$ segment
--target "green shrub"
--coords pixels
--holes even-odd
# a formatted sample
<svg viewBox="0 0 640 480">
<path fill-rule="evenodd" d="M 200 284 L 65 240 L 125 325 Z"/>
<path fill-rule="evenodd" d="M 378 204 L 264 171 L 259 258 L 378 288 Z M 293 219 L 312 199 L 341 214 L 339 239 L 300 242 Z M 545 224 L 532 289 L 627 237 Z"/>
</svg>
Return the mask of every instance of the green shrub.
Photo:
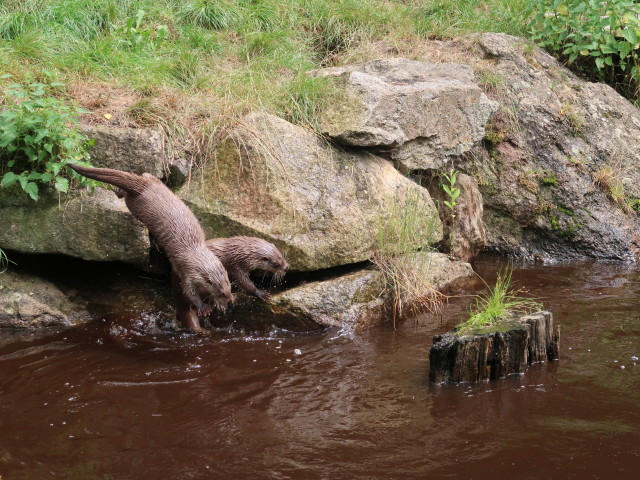
<svg viewBox="0 0 640 480">
<path fill-rule="evenodd" d="M 89 157 L 88 150 L 91 141 L 77 130 L 77 115 L 83 111 L 55 97 L 46 95 L 48 90 L 63 85 L 58 83 L 47 85 L 40 83 L 34 83 L 25 87 L 19 84 L 10 85 L 4 89 L 6 107 L 0 114 L 0 167 L 3 174 L 0 185 L 7 188 L 18 184 L 34 201 L 39 199 L 39 184 L 52 185 L 58 192 L 68 192 L 71 179 L 79 185 L 93 185 L 93 181 L 86 179 L 65 166 L 67 162 L 72 161 L 86 166 Z"/>
<path fill-rule="evenodd" d="M 637 97 L 640 84 L 640 4 L 633 0 L 618 0 L 614 1 L 588 0 L 575 1 L 557 0 L 531 0 L 537 12 L 532 23 L 532 39 L 587 74 L 599 76 L 628 96 Z"/>
</svg>

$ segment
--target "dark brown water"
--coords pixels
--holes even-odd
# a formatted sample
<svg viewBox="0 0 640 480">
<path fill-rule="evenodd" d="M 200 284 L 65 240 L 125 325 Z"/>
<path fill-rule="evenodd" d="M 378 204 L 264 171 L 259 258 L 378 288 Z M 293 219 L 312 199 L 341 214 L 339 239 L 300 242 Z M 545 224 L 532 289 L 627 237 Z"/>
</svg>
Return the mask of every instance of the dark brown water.
<svg viewBox="0 0 640 480">
<path fill-rule="evenodd" d="M 4 480 L 57 478 L 72 479 L 228 478 L 319 479 L 381 478 L 544 479 L 636 479 L 640 468 L 640 360 L 640 270 L 619 264 L 583 264 L 518 267 L 513 277 L 534 296 L 540 297 L 562 327 L 561 361 L 535 365 L 525 374 L 475 386 L 430 386 L 427 381 L 428 351 L 433 334 L 445 331 L 464 318 L 469 297 L 453 298 L 440 322 L 425 318 L 355 337 L 333 330 L 307 336 L 275 331 L 265 335 L 242 335 L 223 331 L 206 339 L 162 330 L 148 332 L 148 323 L 157 320 L 154 313 L 96 322 L 79 330 L 36 334 L 0 331 L 0 477 Z M 499 265 L 496 260 L 483 260 L 475 266 L 490 282 Z"/>
</svg>

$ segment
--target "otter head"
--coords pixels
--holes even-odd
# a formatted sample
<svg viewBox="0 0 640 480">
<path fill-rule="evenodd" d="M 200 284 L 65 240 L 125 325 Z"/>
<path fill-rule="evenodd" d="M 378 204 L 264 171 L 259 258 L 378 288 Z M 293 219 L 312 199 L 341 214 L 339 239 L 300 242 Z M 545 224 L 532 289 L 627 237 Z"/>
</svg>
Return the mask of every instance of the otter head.
<svg viewBox="0 0 640 480">
<path fill-rule="evenodd" d="M 254 253 L 252 269 L 259 270 L 274 274 L 274 278 L 277 283 L 281 281 L 289 267 L 289 265 L 279 250 L 272 244 L 265 241 L 260 241 Z"/>
<path fill-rule="evenodd" d="M 189 279 L 198 296 L 206 303 L 213 305 L 223 312 L 233 301 L 233 297 L 231 291 L 231 287 L 227 273 L 224 267 L 218 258 L 206 248 L 191 253 L 189 260 L 191 267 L 189 270 Z"/>
<path fill-rule="evenodd" d="M 233 301 L 233 296 L 231 292 L 231 286 L 225 271 L 223 269 L 224 276 L 217 271 L 210 272 L 206 272 L 202 280 L 197 287 L 199 294 L 204 301 L 210 304 L 212 304 L 221 311 L 225 311 Z"/>
</svg>

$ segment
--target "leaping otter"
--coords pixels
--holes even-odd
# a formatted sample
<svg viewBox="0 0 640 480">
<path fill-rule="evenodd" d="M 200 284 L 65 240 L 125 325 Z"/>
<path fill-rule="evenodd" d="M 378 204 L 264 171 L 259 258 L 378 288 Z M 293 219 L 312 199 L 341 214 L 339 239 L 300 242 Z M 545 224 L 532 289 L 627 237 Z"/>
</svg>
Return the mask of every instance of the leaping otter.
<svg viewBox="0 0 640 480">
<path fill-rule="evenodd" d="M 174 272 L 179 280 L 181 291 L 186 301 L 195 307 L 198 316 L 208 316 L 211 312 L 210 301 L 223 311 L 232 300 L 231 287 L 227 273 L 221 262 L 205 244 L 205 235 L 196 217 L 186 205 L 167 187 L 158 178 L 146 173 L 139 175 L 112 169 L 82 167 L 68 162 L 69 167 L 80 174 L 93 179 L 114 185 L 119 188 L 128 208 L 134 216 L 147 227 L 167 256 Z"/>
</svg>

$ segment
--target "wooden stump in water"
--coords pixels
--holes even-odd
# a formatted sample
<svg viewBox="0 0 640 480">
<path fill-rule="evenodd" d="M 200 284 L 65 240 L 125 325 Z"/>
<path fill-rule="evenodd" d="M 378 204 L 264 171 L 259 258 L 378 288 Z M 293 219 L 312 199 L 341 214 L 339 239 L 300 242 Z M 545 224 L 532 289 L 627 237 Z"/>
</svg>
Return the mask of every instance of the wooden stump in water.
<svg viewBox="0 0 640 480">
<path fill-rule="evenodd" d="M 439 383 L 450 382 L 475 382 L 483 380 L 500 378 L 513 373 L 521 373 L 534 362 L 557 359 L 559 347 L 559 326 L 554 328 L 552 314 L 547 311 L 542 311 L 513 320 L 504 321 L 490 327 L 471 330 L 459 336 L 455 331 L 442 335 L 436 335 L 429 354 L 430 364 L 429 378 L 431 382 Z"/>
</svg>

